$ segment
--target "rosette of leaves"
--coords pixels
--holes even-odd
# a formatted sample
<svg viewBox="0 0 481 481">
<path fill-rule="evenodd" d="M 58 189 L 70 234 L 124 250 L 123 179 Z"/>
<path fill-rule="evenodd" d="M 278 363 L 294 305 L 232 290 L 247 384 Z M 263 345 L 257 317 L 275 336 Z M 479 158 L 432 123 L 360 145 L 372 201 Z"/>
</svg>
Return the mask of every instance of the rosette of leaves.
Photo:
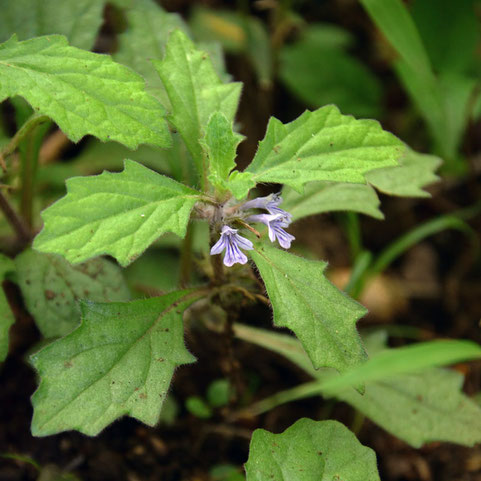
<svg viewBox="0 0 481 481">
<path fill-rule="evenodd" d="M 259 199 L 246 199 L 257 184 L 282 184 L 298 196 L 312 195 L 312 185 L 354 186 L 372 190 L 368 184 L 387 184 L 386 176 L 370 179 L 373 172 L 391 172 L 406 153 L 406 146 L 375 121 L 355 119 L 332 105 L 305 112 L 287 124 L 272 117 L 255 156 L 244 171 L 236 170 L 236 150 L 243 137 L 233 128 L 242 87 L 239 83 L 222 81 L 208 54 L 197 48 L 182 30 L 175 30 L 169 35 L 164 54 L 152 62 L 159 79 L 153 80 L 153 70 L 146 70 L 152 92 L 165 102 L 165 106 L 147 92 L 142 77 L 108 57 L 71 47 L 63 36 L 47 36 L 19 42 L 14 37 L 0 46 L 0 99 L 22 95 L 39 115 L 52 119 L 74 142 L 89 134 L 103 141 L 115 140 L 133 149 L 142 143 L 168 148 L 171 144 L 168 126 L 176 131 L 191 160 L 188 176 L 166 177 L 133 160 L 125 159 L 123 171 L 67 179 L 67 194 L 43 212 L 44 227 L 34 241 L 33 248 L 49 256 L 60 255 L 74 267 L 62 263 L 62 271 L 78 273 L 76 265 L 102 255 L 112 256 L 122 267 L 130 264 L 167 233 L 187 240 L 183 243 L 188 250 L 193 221 L 208 223 L 213 248 L 222 229 L 243 239 L 251 262 L 227 270 L 214 254 L 201 279 L 209 278 L 205 285 L 172 290 L 162 296 L 126 302 L 108 296 L 81 300 L 75 312 L 81 321 L 55 333 L 64 336 L 35 353 L 32 360 L 41 380 L 34 397 L 33 435 L 42 436 L 73 429 L 93 436 L 124 414 L 155 426 L 176 367 L 196 361 L 183 342 L 183 312 L 198 300 L 223 299 L 234 289 L 252 299 L 260 295 L 258 283 L 241 284 L 246 270 L 256 267 L 272 305 L 274 325 L 291 329 L 300 341 L 313 368 L 327 367 L 343 372 L 363 364 L 367 356 L 355 324 L 366 312 L 364 308 L 329 282 L 325 275 L 326 262 L 305 259 L 272 246 L 273 236 L 258 232 L 251 225 L 253 217 L 288 223 L 289 214 L 246 214 Z M 347 442 L 358 460 L 363 479 L 377 479 L 373 453 L 360 445 L 342 426 L 335 424 L 311 425 L 303 421 L 281 436 L 301 436 L 303 444 L 310 444 L 305 433 L 312 432 L 315 449 L 330 449 L 331 444 Z M 336 455 L 326 461 L 309 459 L 311 463 L 326 463 L 326 473 L 344 469 L 345 457 Z M 264 479 L 253 474 L 257 447 L 248 466 L 249 479 Z M 132 26 L 138 25 L 139 18 L 132 14 Z M 340 208 L 333 196 L 331 209 Z M 83 297 L 72 289 L 72 298 Z M 266 434 L 257 434 L 254 445 Z M 117 58 L 135 66 L 120 54 Z M 32 310 L 40 301 L 31 300 Z M 314 479 L 309 473 L 304 479 Z"/>
</svg>

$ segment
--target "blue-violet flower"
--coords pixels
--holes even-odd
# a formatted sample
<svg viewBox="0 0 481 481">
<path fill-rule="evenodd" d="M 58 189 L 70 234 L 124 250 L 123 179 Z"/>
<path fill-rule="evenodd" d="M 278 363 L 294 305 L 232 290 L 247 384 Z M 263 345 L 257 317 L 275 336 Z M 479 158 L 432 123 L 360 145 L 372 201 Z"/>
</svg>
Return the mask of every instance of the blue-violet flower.
<svg viewBox="0 0 481 481">
<path fill-rule="evenodd" d="M 217 243 L 211 248 L 210 254 L 213 255 L 219 254 L 224 250 L 226 251 L 224 257 L 223 262 L 227 267 L 231 267 L 235 263 L 245 264 L 247 261 L 247 256 L 239 249 L 251 250 L 254 248 L 252 242 L 236 233 L 239 231 L 226 225 L 224 225 L 221 232 L 221 236 Z"/>
<path fill-rule="evenodd" d="M 291 214 L 284 210 L 279 207 L 283 200 L 280 193 L 276 193 L 263 197 L 259 197 L 246 202 L 242 205 L 241 209 L 246 210 L 255 208 L 267 210 L 270 214 L 280 214 L 284 216 L 289 225 L 292 219 Z"/>
<path fill-rule="evenodd" d="M 266 214 L 252 215 L 247 218 L 247 222 L 260 222 L 265 224 L 268 228 L 269 239 L 273 242 L 277 239 L 282 248 L 289 249 L 293 240 L 296 238 L 282 229 L 286 227 L 290 224 L 290 216 L 282 213 L 277 213 L 275 214 Z"/>
</svg>

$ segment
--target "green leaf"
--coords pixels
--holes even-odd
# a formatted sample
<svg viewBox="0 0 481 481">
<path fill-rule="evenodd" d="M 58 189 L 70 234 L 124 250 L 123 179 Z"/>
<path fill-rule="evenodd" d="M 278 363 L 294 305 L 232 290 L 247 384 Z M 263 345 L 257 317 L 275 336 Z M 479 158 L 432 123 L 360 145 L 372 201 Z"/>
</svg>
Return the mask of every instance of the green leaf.
<svg viewBox="0 0 481 481">
<path fill-rule="evenodd" d="M 82 322 L 80 327 L 67 336 L 49 345 L 33 356 L 32 361 L 41 378 L 39 387 L 32 398 L 34 409 L 32 432 L 34 436 L 43 436 L 74 429 L 88 435 L 95 435 L 116 419 L 126 414 L 152 426 L 156 424 L 174 371 L 176 366 L 192 362 L 196 359 L 186 350 L 183 339 L 182 312 L 196 297 L 186 291 L 178 291 L 162 297 L 123 303 L 81 303 Z"/>
<path fill-rule="evenodd" d="M 337 398 L 350 404 L 393 435 L 418 448 L 426 443 L 434 441 L 446 441 L 471 446 L 481 441 L 481 409 L 460 391 L 464 380 L 460 373 L 443 369 L 430 369 L 416 374 L 402 375 L 367 384 L 363 397 L 352 389 L 335 394 Z"/>
<path fill-rule="evenodd" d="M 342 424 L 336 421 L 314 421 L 310 419 L 302 418 L 280 434 L 273 434 L 262 429 L 257 429 L 252 436 L 249 453 L 249 459 L 245 466 L 248 481 L 289 481 L 293 480 L 304 481 L 326 481 L 337 480 L 360 481 L 380 481 L 377 469 L 376 456 L 373 450 L 360 444 L 354 434 Z"/>
<path fill-rule="evenodd" d="M 335 393 L 348 387 L 355 387 L 360 383 L 388 379 L 394 376 L 406 373 L 420 371 L 424 369 L 454 364 L 459 362 L 481 358 L 481 347 L 472 341 L 458 340 L 438 340 L 414 344 L 394 349 L 387 349 L 378 353 L 363 364 L 329 380 L 322 384 L 322 392 L 327 393 L 331 392 Z"/>
<path fill-rule="evenodd" d="M 274 312 L 274 324 L 291 329 L 301 341 L 315 368 L 332 367 L 342 372 L 363 362 L 367 357 L 355 327 L 356 321 L 366 313 L 366 309 L 347 296 L 328 281 L 324 274 L 327 263 L 320 261 L 310 261 L 269 246 L 264 245 L 256 248 L 251 255 L 264 281 Z"/>
<path fill-rule="evenodd" d="M 185 406 L 188 411 L 195 416 L 202 419 L 208 419 L 213 415 L 212 410 L 201 397 L 197 396 L 191 396 L 186 399 Z"/>
<path fill-rule="evenodd" d="M 109 56 L 91 53 L 69 46 L 65 37 L 53 35 L 20 42 L 13 37 L 7 42 L 0 45 L 0 100 L 17 95 L 24 97 L 36 111 L 53 119 L 72 141 L 77 141 L 87 134 L 93 135 L 104 141 L 115 140 L 131 148 L 135 148 L 142 143 L 166 147 L 171 145 L 170 135 L 164 118 L 164 110 L 158 101 L 146 93 L 144 80 L 128 68 L 114 62 Z"/>
<path fill-rule="evenodd" d="M 128 25 L 127 30 L 118 37 L 119 45 L 118 50 L 114 56 L 115 60 L 130 67 L 145 78 L 147 91 L 160 100 L 164 106 L 168 106 L 168 98 L 162 83 L 150 59 L 161 59 L 164 54 L 164 49 L 169 36 L 173 30 L 180 29 L 187 34 L 187 27 L 181 17 L 174 13 L 168 13 L 152 0 L 136 0 L 126 12 L 126 18 Z"/>
<path fill-rule="evenodd" d="M 131 289 L 139 297 L 145 298 L 146 293 L 153 293 L 150 295 L 158 295 L 162 293 L 169 292 L 178 287 L 180 274 L 180 261 L 177 255 L 170 249 L 154 249 L 150 248 L 143 255 L 132 263 L 124 270 L 124 274 Z"/>
<path fill-rule="evenodd" d="M 395 69 L 408 93 L 424 118 L 435 142 L 436 148 L 446 160 L 452 161 L 455 157 L 458 140 L 455 135 L 459 128 L 452 129 L 452 119 L 447 111 L 450 100 L 446 98 L 443 86 L 435 76 L 428 56 L 416 26 L 404 4 L 399 0 L 360 0 L 369 14 L 400 56 L 395 63 Z M 459 108 L 465 109 L 464 104 Z"/>
<path fill-rule="evenodd" d="M 80 310 L 77 303 L 78 299 L 86 299 L 97 302 L 120 301 L 127 301 L 130 297 L 129 291 L 125 283 L 120 269 L 113 263 L 101 258 L 91 260 L 79 265 L 73 266 L 66 261 L 62 257 L 50 254 L 44 254 L 28 249 L 16 257 L 17 279 L 23 295 L 27 308 L 34 318 L 36 324 L 44 337 L 51 338 L 64 336 L 73 330 L 78 324 L 80 320 Z"/>
<path fill-rule="evenodd" d="M 289 90 L 310 107 L 317 108 L 331 103 L 337 105 L 342 111 L 361 117 L 379 117 L 380 107 L 381 86 L 376 77 L 360 62 L 345 51 L 348 42 L 342 41 L 345 31 L 329 24 L 312 24 L 303 31 L 301 39 L 294 43 L 283 46 L 280 51 L 280 77 Z"/>
<path fill-rule="evenodd" d="M 433 65 L 437 71 L 448 72 L 464 72 L 470 69 L 476 61 L 476 47 L 479 43 L 480 35 L 478 22 L 476 16 L 476 2 L 472 0 L 459 0 L 455 2 L 448 0 L 417 0 L 412 3 L 411 13 Z"/>
<path fill-rule="evenodd" d="M 8 274 L 15 271 L 15 265 L 11 259 L 0 253 L 0 363 L 4 361 L 8 353 L 9 343 L 9 330 L 11 326 L 15 321 L 15 319 L 11 310 L 3 288 L 1 284 L 4 281 Z"/>
<path fill-rule="evenodd" d="M 364 395 L 351 388 L 333 393 L 324 393 L 323 386 L 339 377 L 331 369 L 314 370 L 300 344 L 293 337 L 243 325 L 234 325 L 236 336 L 281 354 L 312 376 L 316 381 L 300 385 L 259 402 L 251 411 L 259 414 L 282 403 L 306 397 L 320 395 L 332 396 L 351 405 L 386 430 L 414 447 L 419 447 L 428 442 L 437 441 L 446 441 L 470 446 L 481 441 L 481 407 L 462 393 L 463 375 L 457 372 L 439 368 L 425 369 L 421 372 L 407 374 L 389 373 L 389 366 L 384 370 L 382 362 L 374 361 L 379 354 L 394 359 L 407 352 L 387 354 L 390 350 L 376 348 L 377 353 L 372 352 L 371 362 L 383 370 L 383 379 L 366 382 Z M 452 357 L 448 350 L 441 351 L 444 358 L 438 357 L 434 366 L 441 360 L 448 362 L 463 358 L 463 353 L 459 351 L 460 357 Z M 366 346 L 379 345 L 379 340 L 366 339 Z M 434 346 L 435 353 L 438 346 Z"/>
<path fill-rule="evenodd" d="M 282 207 L 292 215 L 293 222 L 304 217 L 326 212 L 339 211 L 352 211 L 366 214 L 378 219 L 384 219 L 383 213 L 379 210 L 380 201 L 373 188 L 368 185 L 359 184 L 337 183 L 333 183 L 320 181 L 306 184 L 303 194 L 299 194 L 293 189 L 289 187 L 285 187 L 282 192 L 283 199 L 283 203 Z"/>
<path fill-rule="evenodd" d="M 64 0 L 60 2 L 56 0 L 18 0 L 14 2 L 7 0 L 0 0 L 0 10 L 2 14 L 0 18 L 0 42 L 6 41 L 12 34 L 16 34 L 20 40 L 24 40 L 44 35 L 55 34 L 65 35 L 73 46 L 87 50 L 93 47 L 99 29 L 103 21 L 103 10 L 106 2 L 99 0 Z"/>
<path fill-rule="evenodd" d="M 439 179 L 435 172 L 443 161 L 438 157 L 431 155 L 418 153 L 408 148 L 405 155 L 400 158 L 398 167 L 391 167 L 375 170 L 366 174 L 366 178 L 368 182 L 382 192 L 390 195 L 416 197 L 430 197 L 429 193 L 423 190 L 423 187 L 435 182 Z"/>
<path fill-rule="evenodd" d="M 260 143 L 255 157 L 245 172 L 252 174 L 252 179 L 256 182 L 271 182 L 287 184 L 300 192 L 304 183 L 322 180 L 344 182 L 365 183 L 364 173 L 374 169 L 397 165 L 396 161 L 403 153 L 405 148 L 400 140 L 382 129 L 378 122 L 371 120 L 357 120 L 350 116 L 342 115 L 335 106 L 329 105 L 312 112 L 307 111 L 294 121 L 285 125 L 275 118 L 271 118 L 265 137 Z"/>
<path fill-rule="evenodd" d="M 430 62 L 418 31 L 408 11 L 401 0 L 360 0 L 365 9 L 389 41 L 407 64 L 411 70 L 417 72 L 420 77 L 427 78 L 433 76 Z"/>
<path fill-rule="evenodd" d="M 227 405 L 231 396 L 232 389 L 229 380 L 225 379 L 218 379 L 212 382 L 211 382 L 207 390 L 206 397 L 210 406 L 218 408 Z"/>
<path fill-rule="evenodd" d="M 71 262 L 77 263 L 102 254 L 109 254 L 116 258 L 121 265 L 125 266 L 131 262 L 161 235 L 166 232 L 172 232 L 182 237 L 185 235 L 190 212 L 199 197 L 197 192 L 171 179 L 156 173 L 138 163 L 126 159 L 124 172 L 118 173 L 105 172 L 99 176 L 71 178 L 67 182 L 67 195 L 43 212 L 44 228 L 34 240 L 34 248 L 44 252 L 61 254 Z"/>
<path fill-rule="evenodd" d="M 214 187 L 225 190 L 230 171 L 236 166 L 235 162 L 237 147 L 244 137 L 233 132 L 232 123 L 220 112 L 215 112 L 212 115 L 207 126 L 205 136 L 200 142 L 206 153 L 208 161 L 208 178 Z"/>
<path fill-rule="evenodd" d="M 208 122 L 213 112 L 221 112 L 229 122 L 233 121 L 238 105 L 241 87 L 240 83 L 223 84 L 219 78 L 208 55 L 195 47 L 191 40 L 181 30 L 176 30 L 171 35 L 166 47 L 166 55 L 162 61 L 153 61 L 169 97 L 171 105 L 170 119 L 174 126 L 181 135 L 191 153 L 199 174 L 204 172 L 205 162 L 203 151 L 199 141 L 205 135 Z"/>
</svg>

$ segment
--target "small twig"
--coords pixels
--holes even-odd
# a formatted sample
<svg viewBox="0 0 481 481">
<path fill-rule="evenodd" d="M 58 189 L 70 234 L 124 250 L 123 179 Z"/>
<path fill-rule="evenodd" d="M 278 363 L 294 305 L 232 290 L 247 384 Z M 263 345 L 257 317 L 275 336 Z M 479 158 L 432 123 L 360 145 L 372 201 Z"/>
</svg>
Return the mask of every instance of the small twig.
<svg viewBox="0 0 481 481">
<path fill-rule="evenodd" d="M 248 224 L 241 219 L 237 219 L 237 222 L 241 224 L 241 225 L 249 230 L 253 233 L 259 238 L 261 238 L 261 235 L 258 231 Z"/>
<path fill-rule="evenodd" d="M 15 231 L 19 240 L 23 244 L 27 244 L 31 241 L 32 235 L 22 218 L 18 215 L 2 192 L 0 192 L 0 209 L 5 215 L 5 216 Z"/>
<path fill-rule="evenodd" d="M 5 173 L 7 170 L 5 159 L 15 151 L 20 143 L 24 138 L 33 128 L 42 123 L 50 119 L 45 115 L 36 113 L 31 116 L 22 126 L 16 133 L 12 138 L 8 144 L 0 151 L 0 166 Z"/>
</svg>

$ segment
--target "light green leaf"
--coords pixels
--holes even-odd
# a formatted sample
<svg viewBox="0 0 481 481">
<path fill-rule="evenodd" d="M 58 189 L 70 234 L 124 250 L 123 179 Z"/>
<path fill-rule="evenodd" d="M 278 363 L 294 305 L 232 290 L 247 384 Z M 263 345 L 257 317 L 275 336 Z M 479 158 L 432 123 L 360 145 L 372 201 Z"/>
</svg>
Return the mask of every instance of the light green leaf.
<svg viewBox="0 0 481 481">
<path fill-rule="evenodd" d="M 133 151 L 116 142 L 102 142 L 94 138 L 89 138 L 83 150 L 73 159 L 42 165 L 37 174 L 37 183 L 42 184 L 46 183 L 51 188 L 52 186 L 63 191 L 65 187 L 65 181 L 71 177 L 99 174 L 104 170 L 113 171 L 121 171 L 126 157 L 151 169 L 166 174 L 170 174 L 170 164 L 172 152 L 177 149 L 177 143 L 173 135 L 175 147 L 166 150 L 144 145 Z"/>
<path fill-rule="evenodd" d="M 34 240 L 34 248 L 44 252 L 61 254 L 70 262 L 77 263 L 102 254 L 109 254 L 116 258 L 121 265 L 125 266 L 131 262 L 161 235 L 167 231 L 184 237 L 190 213 L 199 196 L 197 192 L 171 179 L 156 173 L 138 163 L 126 159 L 124 172 L 118 173 L 105 172 L 99 176 L 70 178 L 67 182 L 67 195 L 43 212 L 44 228 Z"/>
<path fill-rule="evenodd" d="M 0 0 L 0 10 L 2 14 L 0 18 L 0 42 L 6 41 L 12 34 L 16 34 L 20 40 L 24 40 L 44 35 L 55 34 L 65 35 L 73 46 L 87 50 L 93 47 L 99 29 L 103 21 L 103 10 L 106 2 L 102 0 L 44 0 L 17 0 L 13 2 L 9 0 Z"/>
<path fill-rule="evenodd" d="M 11 326 L 15 321 L 14 317 L 7 299 L 3 288 L 1 284 L 8 274 L 15 271 L 15 265 L 11 259 L 0 253 L 0 362 L 4 361 L 8 353 L 9 341 L 8 333 Z"/>
<path fill-rule="evenodd" d="M 219 407 L 225 406 L 228 404 L 231 397 L 232 390 L 231 385 L 228 379 L 218 379 L 212 382 L 211 382 L 207 390 L 206 395 L 207 400 L 210 406 L 218 408 Z"/>
<path fill-rule="evenodd" d="M 457 144 L 456 133 L 458 129 L 452 130 L 452 120 L 447 111 L 446 97 L 442 86 L 434 73 L 420 35 L 410 14 L 401 0 L 360 0 L 369 14 L 400 56 L 395 63 L 395 69 L 404 86 L 426 122 L 438 150 L 449 161 L 455 158 Z"/>
<path fill-rule="evenodd" d="M 229 122 L 233 121 L 237 108 L 242 84 L 236 83 L 223 84 L 219 78 L 208 55 L 195 47 L 191 40 L 181 30 L 176 30 L 171 35 L 166 47 L 166 54 L 162 62 L 153 61 L 169 97 L 171 105 L 170 120 L 181 135 L 191 153 L 199 174 L 204 171 L 205 158 L 199 140 L 204 137 L 209 119 L 213 112 L 221 112 Z"/>
<path fill-rule="evenodd" d="M 431 155 L 418 153 L 408 148 L 404 156 L 399 159 L 399 166 L 373 170 L 365 175 L 368 182 L 382 192 L 391 195 L 415 197 L 430 197 L 429 193 L 423 190 L 424 187 L 435 182 L 439 179 L 435 172 L 443 161 L 438 157 Z"/>
<path fill-rule="evenodd" d="M 365 9 L 389 41 L 398 52 L 403 60 L 407 63 L 410 69 L 417 72 L 420 77 L 429 77 L 433 75 L 430 62 L 418 31 L 408 11 L 401 0 L 360 0 Z"/>
<path fill-rule="evenodd" d="M 100 258 L 91 260 L 79 265 L 73 266 L 66 261 L 62 257 L 50 254 L 43 254 L 29 249 L 16 257 L 17 279 L 23 295 L 27 308 L 34 318 L 36 324 L 44 337 L 49 338 L 64 336 L 73 330 L 78 324 L 80 320 L 80 310 L 77 303 L 78 299 L 86 299 L 97 302 L 120 301 L 127 301 L 130 297 L 129 291 L 125 283 L 120 269 L 110 261 Z"/>
<path fill-rule="evenodd" d="M 186 399 L 185 406 L 188 411 L 195 416 L 202 419 L 207 419 L 211 417 L 213 413 L 211 408 L 201 397 L 197 396 L 191 396 Z"/>
<path fill-rule="evenodd" d="M 95 435 L 116 419 L 126 414 L 152 426 L 156 424 L 174 371 L 176 366 L 192 362 L 196 359 L 186 350 L 183 339 L 182 312 L 196 297 L 186 291 L 178 291 L 162 297 L 123 303 L 81 303 L 82 322 L 80 327 L 66 337 L 52 343 L 33 356 L 32 361 L 41 378 L 39 387 L 32 398 L 34 409 L 32 432 L 34 436 L 44 436 L 74 429 L 88 435 Z"/>
<path fill-rule="evenodd" d="M 253 188 L 256 185 L 252 177 L 253 177 L 251 173 L 247 172 L 241 172 L 235 169 L 230 175 L 227 184 L 228 189 L 231 191 L 236 199 L 241 200 L 245 198 L 248 194 L 249 190 Z"/>
<path fill-rule="evenodd" d="M 395 165 L 398 158 L 403 154 L 405 147 L 399 139 L 382 129 L 378 122 L 371 120 L 357 120 L 350 116 L 342 115 L 335 106 L 329 105 L 312 112 L 307 111 L 291 123 L 284 125 L 277 119 L 271 117 L 265 137 L 260 143 L 255 157 L 246 170 L 255 182 L 271 182 L 287 184 L 300 192 L 304 183 L 322 180 L 344 182 L 365 183 L 364 173 L 374 169 Z"/>
<path fill-rule="evenodd" d="M 310 396 L 332 396 L 351 405 L 386 430 L 414 447 L 419 447 L 428 442 L 437 441 L 446 441 L 470 446 L 481 441 L 481 407 L 462 393 L 463 375 L 457 372 L 439 368 L 425 369 L 419 373 L 401 374 L 395 372 L 389 373 L 389 366 L 384 370 L 381 362 L 374 361 L 379 354 L 396 359 L 398 353 L 386 354 L 389 350 L 380 350 L 378 345 L 369 362 L 373 362 L 383 369 L 383 379 L 366 382 L 364 394 L 360 394 L 354 389 L 350 388 L 334 393 L 324 393 L 323 386 L 339 377 L 330 369 L 314 370 L 300 344 L 293 337 L 243 325 L 235 325 L 236 336 L 283 355 L 306 372 L 316 380 L 279 393 L 256 404 L 251 411 L 259 414 L 279 404 Z M 439 357 L 430 365 L 439 365 L 439 361 L 451 362 L 463 357 L 451 357 L 448 351 L 442 351 L 443 358 Z M 367 346 L 380 343 L 378 338 L 373 342 L 366 341 Z M 401 350 L 401 357 L 406 353 Z"/>
<path fill-rule="evenodd" d="M 471 446 L 481 441 L 481 408 L 460 391 L 464 380 L 462 374 L 454 371 L 433 368 L 416 374 L 402 375 L 367 384 L 364 396 L 359 395 L 353 388 L 336 394 L 337 398 L 350 404 L 386 430 L 414 447 L 420 447 L 426 443 L 434 441 L 444 441 Z"/>
<path fill-rule="evenodd" d="M 378 219 L 384 219 L 383 213 L 379 210 L 380 201 L 373 188 L 368 185 L 359 184 L 337 183 L 333 183 L 320 181 L 306 184 L 303 194 L 299 194 L 293 189 L 289 187 L 285 187 L 282 192 L 283 200 L 282 208 L 289 212 L 292 216 L 293 222 L 307 216 L 326 212 L 337 211 L 352 211 L 366 214 Z"/>
<path fill-rule="evenodd" d="M 115 140 L 131 148 L 135 148 L 142 143 L 166 147 L 171 145 L 170 135 L 164 118 L 164 110 L 158 101 L 146 93 L 144 81 L 141 77 L 129 69 L 112 61 L 109 56 L 91 53 L 69 46 L 65 37 L 54 35 L 19 42 L 14 37 L 0 46 L 0 100 L 17 95 L 24 97 L 36 111 L 52 118 L 71 140 L 77 141 L 87 134 L 93 135 L 104 141 Z"/>
<path fill-rule="evenodd" d="M 360 62 L 345 51 L 347 45 L 345 31 L 332 25 L 326 24 L 312 24 L 302 32 L 302 37 L 297 42 L 283 46 L 280 51 L 280 77 L 287 87 L 293 93 L 310 107 L 316 108 L 333 103 L 343 111 L 361 117 L 378 117 L 380 109 L 381 86 L 376 77 Z"/>
<path fill-rule="evenodd" d="M 187 27 L 181 17 L 174 13 L 168 13 L 152 0 L 136 0 L 126 12 L 126 18 L 128 25 L 126 31 L 119 36 L 119 48 L 114 56 L 115 60 L 130 67 L 145 78 L 147 91 L 159 99 L 163 105 L 168 106 L 168 97 L 151 60 L 156 59 L 160 60 L 164 55 L 164 49 L 169 36 L 173 30 L 180 29 L 187 34 Z"/>
<path fill-rule="evenodd" d="M 363 362 L 367 356 L 355 327 L 356 321 L 366 313 L 366 309 L 347 296 L 328 281 L 324 274 L 327 263 L 320 261 L 310 261 L 266 245 L 256 247 L 251 255 L 264 281 L 274 312 L 274 323 L 279 326 L 287 327 L 293 331 L 302 343 L 315 367 L 332 367 L 342 372 Z"/>
<path fill-rule="evenodd" d="M 376 456 L 373 450 L 360 444 L 354 434 L 342 424 L 336 421 L 314 421 L 310 419 L 302 418 L 283 432 L 279 434 L 273 434 L 262 429 L 257 429 L 253 434 L 250 446 L 248 461 L 245 466 L 248 481 L 330 481 L 335 480 L 358 481 L 380 481 L 377 469 Z"/>
<path fill-rule="evenodd" d="M 214 187 L 225 190 L 228 177 L 230 172 L 236 165 L 235 160 L 237 147 L 244 137 L 233 132 L 232 123 L 220 112 L 215 112 L 212 115 L 207 126 L 205 136 L 200 142 L 206 153 L 208 162 L 208 178 Z"/>
<path fill-rule="evenodd" d="M 481 347 L 472 341 L 458 340 L 438 340 L 414 344 L 394 349 L 388 349 L 378 353 L 363 364 L 352 369 L 323 383 L 322 388 L 323 393 L 335 393 L 348 387 L 355 387 L 361 383 L 387 379 L 401 374 L 420 371 L 424 369 L 454 364 L 463 361 L 481 359 Z"/>
</svg>

